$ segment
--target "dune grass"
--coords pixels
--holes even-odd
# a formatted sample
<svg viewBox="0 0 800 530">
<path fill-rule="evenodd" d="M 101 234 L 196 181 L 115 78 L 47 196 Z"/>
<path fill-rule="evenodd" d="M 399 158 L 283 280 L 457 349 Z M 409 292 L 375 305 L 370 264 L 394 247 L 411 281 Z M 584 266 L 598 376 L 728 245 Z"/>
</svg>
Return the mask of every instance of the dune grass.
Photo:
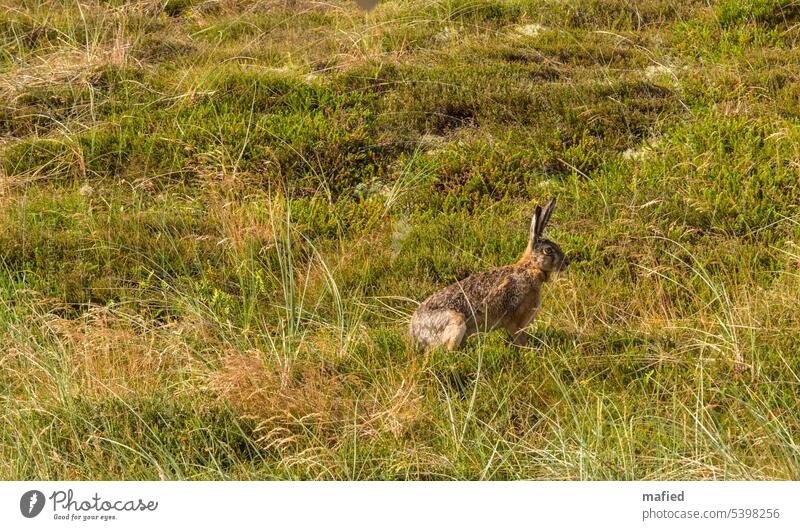
<svg viewBox="0 0 800 530">
<path fill-rule="evenodd" d="M 800 479 L 800 23 L 800 3 L 783 0 L 696 2 L 609 0 L 556 1 L 386 0 L 366 15 L 346 1 L 268 0 L 2 1 L 0 23 L 0 479 Z M 531 348 L 516 349 L 500 332 L 475 337 L 459 352 L 416 355 L 404 334 L 411 311 L 434 290 L 469 274 L 515 260 L 524 248 L 532 208 L 555 195 L 560 199 L 549 234 L 571 256 L 571 270 L 547 285 Z"/>
</svg>

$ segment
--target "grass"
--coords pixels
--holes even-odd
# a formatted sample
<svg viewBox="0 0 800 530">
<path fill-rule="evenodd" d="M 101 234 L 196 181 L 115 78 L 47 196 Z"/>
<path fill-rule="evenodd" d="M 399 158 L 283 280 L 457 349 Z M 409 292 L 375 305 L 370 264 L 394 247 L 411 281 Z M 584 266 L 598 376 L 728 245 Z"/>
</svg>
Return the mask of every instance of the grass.
<svg viewBox="0 0 800 530">
<path fill-rule="evenodd" d="M 800 312 L 800 168 L 798 3 L 784 0 L 697 2 L 602 0 L 559 1 L 387 0 L 366 15 L 351 2 L 236 0 L 4 2 L 0 20 L 0 479 L 800 479 Z M 416 356 L 404 333 L 415 303 L 451 281 L 516 259 L 523 249 L 532 208 L 555 194 L 560 198 L 550 235 L 571 256 L 571 271 L 548 285 L 530 348 L 515 349 L 500 332 L 476 337 L 460 352 Z"/>
</svg>

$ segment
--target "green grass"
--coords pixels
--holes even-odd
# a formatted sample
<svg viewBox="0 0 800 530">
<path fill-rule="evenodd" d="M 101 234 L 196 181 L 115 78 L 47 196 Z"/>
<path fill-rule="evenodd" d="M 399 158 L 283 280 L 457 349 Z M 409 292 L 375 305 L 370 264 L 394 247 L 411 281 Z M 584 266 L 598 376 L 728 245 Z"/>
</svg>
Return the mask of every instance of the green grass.
<svg viewBox="0 0 800 530">
<path fill-rule="evenodd" d="M 349 2 L 182 1 L 41 3 L 8 0 L 0 18 L 0 479 L 800 479 L 800 221 L 799 6 L 784 0 L 742 2 L 387 0 L 366 15 Z M 571 257 L 571 271 L 547 285 L 531 348 L 515 349 L 501 333 L 477 336 L 459 352 L 417 356 L 404 334 L 415 303 L 451 281 L 516 259 L 524 247 L 532 207 L 554 195 L 560 198 L 550 235 Z"/>
</svg>

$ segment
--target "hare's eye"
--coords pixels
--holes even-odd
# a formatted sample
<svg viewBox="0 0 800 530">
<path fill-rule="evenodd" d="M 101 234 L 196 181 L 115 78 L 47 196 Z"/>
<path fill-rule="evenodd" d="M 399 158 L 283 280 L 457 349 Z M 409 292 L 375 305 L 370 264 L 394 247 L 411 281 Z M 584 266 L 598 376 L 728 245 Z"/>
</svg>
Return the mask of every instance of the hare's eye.
<svg viewBox="0 0 800 530">
<path fill-rule="evenodd" d="M 546 247 L 543 249 L 543 253 L 546 255 L 550 255 L 552 254 L 552 250 L 550 247 Z"/>
</svg>

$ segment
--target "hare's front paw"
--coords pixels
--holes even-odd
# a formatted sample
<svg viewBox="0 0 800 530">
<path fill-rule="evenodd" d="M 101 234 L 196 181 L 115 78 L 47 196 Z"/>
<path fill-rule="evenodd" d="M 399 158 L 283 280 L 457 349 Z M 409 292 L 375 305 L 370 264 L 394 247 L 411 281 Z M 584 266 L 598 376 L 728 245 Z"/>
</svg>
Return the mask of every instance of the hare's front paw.
<svg viewBox="0 0 800 530">
<path fill-rule="evenodd" d="M 521 330 L 513 334 L 513 344 L 517 346 L 522 347 L 529 345 L 531 338 L 530 334 L 524 331 L 525 330 Z"/>
</svg>

